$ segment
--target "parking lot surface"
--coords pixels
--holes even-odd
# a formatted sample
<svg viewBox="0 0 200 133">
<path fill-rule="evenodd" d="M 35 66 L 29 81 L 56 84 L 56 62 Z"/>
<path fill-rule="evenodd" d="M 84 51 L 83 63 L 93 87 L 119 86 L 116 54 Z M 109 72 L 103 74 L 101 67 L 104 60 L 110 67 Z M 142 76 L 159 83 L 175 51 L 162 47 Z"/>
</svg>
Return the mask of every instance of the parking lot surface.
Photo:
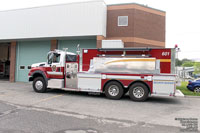
<svg viewBox="0 0 200 133">
<path fill-rule="evenodd" d="M 124 96 L 121 100 L 109 100 L 103 95 L 89 95 L 86 93 L 70 92 L 59 90 L 50 90 L 46 93 L 36 93 L 34 92 L 30 83 L 10 83 L 6 81 L 0 81 L 0 132 L 37 132 L 82 133 L 106 133 L 114 132 L 112 133 L 131 132 L 182 132 L 180 131 L 186 127 L 181 126 L 181 122 L 174 119 L 181 118 L 196 118 L 200 121 L 200 98 L 193 98 L 189 97 L 185 98 L 171 97 L 151 97 L 145 102 L 134 102 L 130 100 L 128 96 Z M 198 127 L 200 127 L 200 122 L 198 122 Z"/>
</svg>

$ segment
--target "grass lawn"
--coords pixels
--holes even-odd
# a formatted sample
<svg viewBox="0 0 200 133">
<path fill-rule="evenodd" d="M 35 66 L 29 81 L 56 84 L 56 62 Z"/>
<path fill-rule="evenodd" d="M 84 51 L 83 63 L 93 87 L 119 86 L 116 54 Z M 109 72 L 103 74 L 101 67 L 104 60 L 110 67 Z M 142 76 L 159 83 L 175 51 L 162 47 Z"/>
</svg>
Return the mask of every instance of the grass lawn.
<svg viewBox="0 0 200 133">
<path fill-rule="evenodd" d="M 200 93 L 195 93 L 189 90 L 188 90 L 186 86 L 187 86 L 188 82 L 181 82 L 181 86 L 177 86 L 176 89 L 178 89 L 185 95 L 196 96 L 200 96 Z"/>
</svg>

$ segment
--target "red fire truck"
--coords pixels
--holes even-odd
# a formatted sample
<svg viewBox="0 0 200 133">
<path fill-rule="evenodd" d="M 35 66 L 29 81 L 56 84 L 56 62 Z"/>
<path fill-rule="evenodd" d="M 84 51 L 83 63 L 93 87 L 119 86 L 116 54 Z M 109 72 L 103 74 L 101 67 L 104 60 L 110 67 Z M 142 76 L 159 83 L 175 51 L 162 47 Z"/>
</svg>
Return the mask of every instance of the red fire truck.
<svg viewBox="0 0 200 133">
<path fill-rule="evenodd" d="M 45 92 L 49 88 L 54 88 L 66 90 L 71 91 L 76 91 L 105 93 L 106 97 L 113 99 L 119 99 L 128 92 L 131 99 L 135 101 L 145 101 L 150 95 L 165 96 L 175 96 L 176 84 L 174 70 L 175 72 L 175 49 L 163 48 L 99 48 L 95 49 L 84 49 L 75 53 L 68 52 L 67 50 L 57 50 L 48 52 L 47 62 L 33 64 L 31 69 L 29 73 L 29 81 L 33 81 L 33 87 L 34 91 L 41 93 Z"/>
</svg>

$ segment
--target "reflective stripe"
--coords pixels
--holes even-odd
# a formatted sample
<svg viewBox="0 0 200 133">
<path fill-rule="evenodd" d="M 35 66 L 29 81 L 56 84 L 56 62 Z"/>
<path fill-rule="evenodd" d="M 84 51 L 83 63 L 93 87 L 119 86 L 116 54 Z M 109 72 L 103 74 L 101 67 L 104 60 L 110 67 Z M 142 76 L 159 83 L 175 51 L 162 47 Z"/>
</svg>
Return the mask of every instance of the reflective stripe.
<svg viewBox="0 0 200 133">
<path fill-rule="evenodd" d="M 53 72 L 47 71 L 47 74 L 52 75 L 63 75 L 63 72 Z"/>
<path fill-rule="evenodd" d="M 159 59 L 161 63 L 162 62 L 171 62 L 171 59 Z"/>
<path fill-rule="evenodd" d="M 127 62 L 140 61 L 154 61 L 155 63 L 155 59 L 153 58 L 146 59 L 148 58 L 140 59 L 142 58 L 138 59 L 124 59 L 118 60 L 110 61 L 104 64 L 108 64 L 118 62 Z"/>
<path fill-rule="evenodd" d="M 141 76 L 120 76 L 110 75 L 106 75 L 106 79 L 119 79 L 130 80 L 134 80 L 141 79 Z"/>
</svg>

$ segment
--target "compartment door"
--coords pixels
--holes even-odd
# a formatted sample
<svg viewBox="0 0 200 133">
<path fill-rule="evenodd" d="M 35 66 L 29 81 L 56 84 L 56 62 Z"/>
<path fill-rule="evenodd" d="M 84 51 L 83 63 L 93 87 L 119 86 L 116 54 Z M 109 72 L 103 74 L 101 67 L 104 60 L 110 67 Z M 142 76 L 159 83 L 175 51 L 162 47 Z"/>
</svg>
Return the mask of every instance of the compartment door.
<svg viewBox="0 0 200 133">
<path fill-rule="evenodd" d="M 81 91 L 94 92 L 101 92 L 101 74 L 89 73 L 78 73 L 78 87 Z"/>
<path fill-rule="evenodd" d="M 153 76 L 153 94 L 166 95 L 173 95 L 175 92 L 176 83 L 175 80 L 175 76 Z"/>
<path fill-rule="evenodd" d="M 77 89 L 78 88 L 78 84 L 77 81 L 78 83 L 77 77 L 78 67 L 78 63 L 66 63 L 66 71 L 65 78 L 66 88 Z"/>
</svg>

